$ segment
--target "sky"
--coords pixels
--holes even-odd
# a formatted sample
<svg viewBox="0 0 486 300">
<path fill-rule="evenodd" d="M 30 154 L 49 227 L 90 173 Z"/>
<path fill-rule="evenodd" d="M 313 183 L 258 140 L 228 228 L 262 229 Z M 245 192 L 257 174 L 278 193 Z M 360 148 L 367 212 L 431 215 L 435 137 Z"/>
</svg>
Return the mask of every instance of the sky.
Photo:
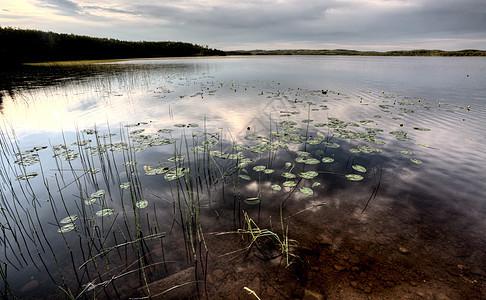
<svg viewBox="0 0 486 300">
<path fill-rule="evenodd" d="M 270 0 L 88 0 L 0 0 L 0 26 L 39 30 L 133 41 L 179 41 L 193 43 L 223 50 L 280 49 L 345 49 L 387 51 L 392 50 L 435 49 L 450 50 L 473 49 L 486 50 L 486 0 Z"/>
</svg>

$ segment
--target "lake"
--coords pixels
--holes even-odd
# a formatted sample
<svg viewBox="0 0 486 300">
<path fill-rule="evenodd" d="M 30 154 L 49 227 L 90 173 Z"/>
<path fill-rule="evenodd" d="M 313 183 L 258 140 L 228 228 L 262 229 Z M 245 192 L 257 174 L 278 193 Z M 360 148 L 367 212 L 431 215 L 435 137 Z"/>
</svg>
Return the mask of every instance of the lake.
<svg viewBox="0 0 486 300">
<path fill-rule="evenodd" d="M 91 65 L 31 66 L 1 74 L 0 107 L 3 122 L 0 129 L 1 161 L 0 269 L 3 280 L 0 291 L 3 298 L 54 299 L 61 297 L 110 299 L 187 298 L 233 299 L 325 297 L 329 299 L 415 299 L 478 299 L 486 295 L 486 165 L 484 121 L 486 116 L 485 58 L 429 57 L 297 56 L 253 56 L 131 60 Z"/>
</svg>

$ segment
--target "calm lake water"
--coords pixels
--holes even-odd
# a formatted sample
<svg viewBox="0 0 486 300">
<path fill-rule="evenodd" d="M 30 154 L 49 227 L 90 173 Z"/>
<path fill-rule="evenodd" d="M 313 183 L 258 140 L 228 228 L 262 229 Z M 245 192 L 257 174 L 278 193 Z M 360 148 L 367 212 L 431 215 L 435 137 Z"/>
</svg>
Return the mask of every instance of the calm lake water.
<svg viewBox="0 0 486 300">
<path fill-rule="evenodd" d="M 484 121 L 486 116 L 485 58 L 301 56 L 270 56 L 135 60 L 106 64 L 63 67 L 32 67 L 2 75 L 0 111 L 2 115 L 1 140 L 1 206 L 0 263 L 3 280 L 0 292 L 6 298 L 58 298 L 68 290 L 74 297 L 121 298 L 166 297 L 251 298 L 245 286 L 263 299 L 301 297 L 316 292 L 331 299 L 354 298 L 427 298 L 460 299 L 485 297 L 486 291 L 486 165 Z"/>
</svg>

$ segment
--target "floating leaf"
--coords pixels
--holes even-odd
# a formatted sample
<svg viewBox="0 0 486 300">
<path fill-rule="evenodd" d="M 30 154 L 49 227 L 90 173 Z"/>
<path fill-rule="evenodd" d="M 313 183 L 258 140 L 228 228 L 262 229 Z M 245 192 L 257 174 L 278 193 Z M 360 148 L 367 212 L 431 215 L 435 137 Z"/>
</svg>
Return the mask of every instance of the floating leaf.
<svg viewBox="0 0 486 300">
<path fill-rule="evenodd" d="M 413 127 L 414 130 L 423 131 L 431 131 L 431 129 L 420 127 Z"/>
<path fill-rule="evenodd" d="M 413 153 L 411 151 L 407 150 L 404 150 L 400 151 L 401 154 L 406 155 L 410 155 Z"/>
<path fill-rule="evenodd" d="M 297 178 L 296 177 L 296 175 L 288 172 L 286 172 L 282 174 L 283 177 L 289 179 Z"/>
<path fill-rule="evenodd" d="M 286 168 L 284 169 L 287 169 L 291 167 L 292 165 L 292 163 L 288 162 L 286 162 L 284 167 Z"/>
<path fill-rule="evenodd" d="M 95 203 L 97 199 L 98 198 L 89 198 L 84 201 L 86 205 L 91 205 Z"/>
<path fill-rule="evenodd" d="M 105 191 L 103 190 L 99 190 L 97 191 L 93 193 L 92 193 L 90 197 L 93 198 L 101 198 L 104 194 L 105 196 Z"/>
<path fill-rule="evenodd" d="M 266 166 L 260 165 L 253 167 L 253 170 L 259 172 L 260 172 L 266 169 Z"/>
<path fill-rule="evenodd" d="M 251 177 L 247 175 L 243 174 L 239 174 L 239 176 L 241 179 L 248 180 L 248 181 L 251 180 Z"/>
<path fill-rule="evenodd" d="M 71 215 L 67 217 L 66 217 L 59 222 L 63 224 L 70 223 L 71 223 L 77 220 L 78 218 L 78 216 L 76 215 Z"/>
<path fill-rule="evenodd" d="M 312 179 L 318 175 L 319 174 L 315 171 L 306 171 L 308 172 L 303 172 L 299 174 L 302 178 L 308 179 Z"/>
<path fill-rule="evenodd" d="M 322 157 L 322 162 L 325 163 L 330 163 L 334 162 L 334 159 L 330 157 L 324 157 L 323 159 Z"/>
<path fill-rule="evenodd" d="M 88 172 L 86 173 L 95 174 L 101 171 L 101 169 L 97 168 L 92 168 L 86 171 Z"/>
<path fill-rule="evenodd" d="M 318 182 L 314 182 L 312 185 L 313 188 L 322 185 Z"/>
<path fill-rule="evenodd" d="M 295 187 L 297 184 L 293 181 L 285 181 L 282 185 L 285 187 Z"/>
<path fill-rule="evenodd" d="M 414 163 L 417 164 L 422 164 L 422 161 L 418 159 L 411 158 L 410 160 Z"/>
<path fill-rule="evenodd" d="M 176 155 L 176 156 L 169 158 L 168 161 L 175 162 L 183 161 L 185 157 L 185 155 Z"/>
<path fill-rule="evenodd" d="M 170 181 L 175 180 L 184 176 L 189 172 L 189 169 L 184 167 L 180 167 L 171 170 L 166 173 L 165 172 L 164 178 L 168 181 Z"/>
<path fill-rule="evenodd" d="M 351 181 L 359 181 L 363 179 L 364 177 L 360 175 L 356 174 L 348 174 L 344 176 L 346 177 L 346 178 Z"/>
<path fill-rule="evenodd" d="M 97 216 L 101 217 L 111 215 L 115 212 L 114 211 L 113 209 L 103 209 L 97 212 L 96 213 Z"/>
<path fill-rule="evenodd" d="M 270 174 L 274 173 L 275 170 L 273 169 L 265 169 L 263 172 L 266 174 Z"/>
<path fill-rule="evenodd" d="M 310 153 L 305 151 L 297 151 L 296 153 L 298 156 L 305 157 L 310 155 Z"/>
<path fill-rule="evenodd" d="M 148 206 L 148 201 L 144 200 L 139 200 L 141 201 L 137 201 L 135 204 L 136 207 L 140 209 L 142 209 Z"/>
<path fill-rule="evenodd" d="M 357 153 L 361 152 L 361 150 L 356 148 L 353 148 L 349 149 L 349 152 L 353 153 Z"/>
<path fill-rule="evenodd" d="M 71 231 L 75 229 L 75 225 L 74 223 L 70 223 L 70 224 L 65 225 L 61 227 L 57 230 L 60 233 L 65 233 Z"/>
<path fill-rule="evenodd" d="M 126 189 L 130 187 L 131 185 L 131 183 L 129 182 L 124 183 L 120 184 L 120 188 L 122 189 Z"/>
<path fill-rule="evenodd" d="M 313 190 L 311 188 L 305 187 L 301 187 L 300 190 L 301 193 L 307 195 L 313 195 Z"/>
<path fill-rule="evenodd" d="M 318 164 L 320 161 L 317 159 L 313 158 L 309 158 L 305 160 L 304 163 L 307 164 L 311 165 Z"/>
<path fill-rule="evenodd" d="M 248 198 L 244 200 L 245 203 L 250 205 L 254 205 L 260 203 L 260 199 L 257 197 L 251 197 L 253 198 Z"/>
<path fill-rule="evenodd" d="M 31 172 L 33 173 L 30 173 L 18 176 L 16 179 L 17 180 L 26 180 L 31 179 L 37 176 L 39 174 L 35 172 Z"/>
<path fill-rule="evenodd" d="M 277 184 L 273 184 L 272 186 L 271 184 L 271 188 L 274 190 L 279 191 L 281 190 L 281 186 Z"/>
<path fill-rule="evenodd" d="M 360 172 L 365 173 L 367 171 L 366 168 L 360 165 L 352 165 L 352 168 L 357 171 Z"/>
</svg>

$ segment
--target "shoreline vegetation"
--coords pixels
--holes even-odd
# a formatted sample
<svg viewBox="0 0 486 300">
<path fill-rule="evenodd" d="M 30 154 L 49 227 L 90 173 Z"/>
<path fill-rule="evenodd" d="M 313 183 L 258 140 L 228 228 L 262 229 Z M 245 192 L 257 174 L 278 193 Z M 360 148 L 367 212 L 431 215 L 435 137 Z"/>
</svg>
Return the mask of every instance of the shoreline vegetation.
<svg viewBox="0 0 486 300">
<path fill-rule="evenodd" d="M 142 41 L 138 42 L 104 38 L 98 38 L 69 34 L 63 34 L 33 30 L 19 29 L 8 27 L 0 27 L 0 64 L 3 66 L 16 66 L 26 63 L 31 63 L 57 61 L 88 60 L 96 60 L 136 58 L 175 57 L 198 56 L 224 56 L 226 52 L 219 50 L 210 48 L 206 45 L 203 46 L 184 42 L 165 41 L 161 42 L 154 42 Z"/>
<path fill-rule="evenodd" d="M 382 52 L 374 51 L 362 51 L 342 49 L 326 50 L 310 50 L 306 49 L 284 50 L 246 50 L 224 51 L 210 48 L 206 45 L 200 45 L 183 42 L 164 41 L 160 42 L 138 41 L 123 41 L 115 39 L 90 37 L 71 34 L 64 34 L 26 29 L 20 29 L 9 27 L 0 27 L 0 66 L 5 67 L 13 67 L 28 63 L 79 61 L 84 60 L 94 62 L 98 60 L 112 60 L 142 58 L 177 57 L 244 55 L 318 55 L 387 56 L 486 56 L 486 51 L 482 50 L 469 49 L 457 51 L 429 50 L 424 49 L 414 50 L 402 50 Z"/>
<path fill-rule="evenodd" d="M 226 51 L 226 55 L 332 55 L 355 56 L 457 56 L 461 57 L 468 56 L 486 56 L 486 51 L 481 50 L 469 49 L 455 51 L 433 50 L 420 49 L 414 50 L 399 50 L 382 52 L 374 51 L 361 51 L 344 49 L 322 50 L 296 49 L 294 50 L 290 49 L 286 50 L 282 49 L 283 50 L 246 50 Z"/>
</svg>

